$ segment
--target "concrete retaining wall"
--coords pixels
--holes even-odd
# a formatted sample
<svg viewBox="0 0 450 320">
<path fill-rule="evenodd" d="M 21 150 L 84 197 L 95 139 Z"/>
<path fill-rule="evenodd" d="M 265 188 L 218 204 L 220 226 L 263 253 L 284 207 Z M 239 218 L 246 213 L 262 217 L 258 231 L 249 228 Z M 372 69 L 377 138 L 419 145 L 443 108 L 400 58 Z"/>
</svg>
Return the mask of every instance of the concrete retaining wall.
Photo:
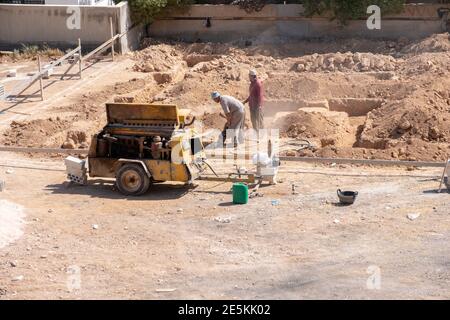
<svg viewBox="0 0 450 320">
<path fill-rule="evenodd" d="M 450 4 L 437 5 L 429 4 L 416 4 L 406 5 L 403 13 L 383 17 L 381 30 L 368 30 L 365 20 L 352 21 L 345 27 L 339 27 L 336 22 L 331 21 L 326 17 L 319 17 L 305 18 L 303 5 L 288 4 L 286 5 L 266 5 L 261 11 L 248 14 L 237 6 L 227 5 L 193 5 L 186 10 L 174 11 L 168 16 L 155 21 L 147 30 L 150 36 L 177 39 L 187 41 L 210 41 L 217 42 L 252 39 L 258 42 L 277 42 L 277 40 L 314 38 L 321 37 L 339 37 L 343 38 L 352 37 L 395 39 L 402 37 L 416 39 L 444 31 L 443 23 L 438 16 L 437 9 L 443 7 L 450 8 Z M 211 27 L 206 27 L 206 18 L 210 18 Z"/>
<path fill-rule="evenodd" d="M 450 4 L 435 5 L 429 4 L 407 5 L 402 13 L 382 18 L 382 30 L 367 30 L 366 21 L 352 21 L 345 27 L 339 27 L 325 17 L 305 18 L 303 5 L 287 4 L 289 5 L 267 5 L 261 11 L 249 14 L 237 6 L 225 5 L 194 5 L 182 10 L 174 11 L 168 16 L 155 21 L 147 30 L 150 36 L 170 38 L 187 41 L 209 41 L 218 42 L 240 40 L 250 40 L 271 43 L 287 39 L 298 39 L 324 37 L 355 37 L 397 39 L 403 37 L 414 39 L 420 38 L 443 31 L 443 24 L 436 12 L 441 6 L 450 8 Z M 73 46 L 81 39 L 83 48 L 94 47 L 110 38 L 109 16 L 114 20 L 114 31 L 118 33 L 127 32 L 119 41 L 122 53 L 137 48 L 145 31 L 143 26 L 132 27 L 127 3 L 123 2 L 116 6 L 80 6 L 80 29 L 68 29 L 67 24 L 72 6 L 62 5 L 32 5 L 0 4 L 0 49 L 8 49 L 20 46 L 21 43 L 47 44 L 64 48 Z M 206 20 L 209 16 L 212 27 L 206 27 Z"/>
<path fill-rule="evenodd" d="M 19 46 L 23 43 L 41 44 L 46 43 L 51 46 L 68 47 L 75 45 L 80 37 L 83 48 L 92 48 L 104 42 L 110 38 L 110 25 L 109 18 L 112 17 L 114 33 L 120 33 L 129 30 L 127 34 L 120 39 L 120 51 L 125 52 L 137 46 L 144 32 L 143 27 L 138 27 L 131 29 L 131 23 L 128 12 L 128 5 L 125 1 L 115 6 L 79 6 L 75 7 L 64 5 L 28 5 L 0 4 L 0 47 L 6 49 Z M 71 29 L 67 28 L 67 22 L 73 14 L 70 9 L 80 7 L 80 29 Z"/>
</svg>

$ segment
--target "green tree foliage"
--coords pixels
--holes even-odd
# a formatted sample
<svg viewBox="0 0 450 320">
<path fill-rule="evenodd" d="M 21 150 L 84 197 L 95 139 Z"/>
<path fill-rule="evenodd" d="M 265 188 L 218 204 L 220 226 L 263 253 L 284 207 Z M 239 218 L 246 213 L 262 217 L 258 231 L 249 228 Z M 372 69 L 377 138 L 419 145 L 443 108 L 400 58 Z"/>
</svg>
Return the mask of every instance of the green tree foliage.
<svg viewBox="0 0 450 320">
<path fill-rule="evenodd" d="M 401 12 L 405 0 L 303 0 L 303 2 L 307 17 L 316 14 L 330 13 L 333 20 L 337 19 L 340 23 L 344 24 L 349 20 L 367 17 L 367 13 L 366 12 L 369 5 L 378 5 L 381 9 L 382 14 Z"/>
<path fill-rule="evenodd" d="M 143 23 L 151 22 L 156 16 L 161 14 L 171 9 L 175 8 L 179 8 L 194 3 L 194 0 L 127 0 L 131 11 L 131 15 L 134 22 L 145 22 Z M 113 0 L 117 3 L 123 0 Z"/>
</svg>

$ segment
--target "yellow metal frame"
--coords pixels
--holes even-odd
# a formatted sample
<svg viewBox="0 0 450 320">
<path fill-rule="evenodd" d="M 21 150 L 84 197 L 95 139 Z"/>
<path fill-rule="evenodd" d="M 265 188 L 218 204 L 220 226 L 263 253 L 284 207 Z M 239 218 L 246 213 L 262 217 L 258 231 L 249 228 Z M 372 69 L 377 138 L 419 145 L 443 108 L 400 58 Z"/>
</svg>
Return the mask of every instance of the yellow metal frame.
<svg viewBox="0 0 450 320">
<path fill-rule="evenodd" d="M 164 104 L 151 104 L 129 103 L 106 103 L 106 111 L 108 124 L 131 122 L 147 122 L 156 121 L 160 122 L 175 123 L 177 127 L 186 122 L 186 118 L 190 115 L 191 111 L 190 109 L 179 109 L 176 105 Z"/>
<path fill-rule="evenodd" d="M 194 157 L 191 150 L 191 140 L 197 135 L 194 129 L 183 129 L 182 131 L 171 136 L 171 161 L 167 160 L 147 159 L 121 159 L 100 157 L 96 157 L 96 150 L 97 138 L 94 136 L 90 151 L 88 160 L 89 166 L 89 172 L 91 177 L 105 177 L 114 178 L 117 170 L 121 165 L 130 162 L 137 162 L 144 166 L 146 171 L 154 180 L 163 181 L 176 181 L 185 182 L 198 177 L 202 170 L 195 162 L 197 157 L 204 158 L 205 156 L 204 150 L 199 151 Z M 161 129 L 168 128 L 173 124 L 178 130 L 185 123 L 186 119 L 192 111 L 188 109 L 178 109 L 176 105 L 138 104 L 140 103 L 107 103 L 106 108 L 108 125 L 129 123 L 138 126 L 152 125 L 153 123 L 161 125 Z M 114 134 L 127 133 L 132 133 L 133 135 L 148 134 L 148 131 L 144 131 L 137 128 L 119 128 L 113 128 Z"/>
</svg>

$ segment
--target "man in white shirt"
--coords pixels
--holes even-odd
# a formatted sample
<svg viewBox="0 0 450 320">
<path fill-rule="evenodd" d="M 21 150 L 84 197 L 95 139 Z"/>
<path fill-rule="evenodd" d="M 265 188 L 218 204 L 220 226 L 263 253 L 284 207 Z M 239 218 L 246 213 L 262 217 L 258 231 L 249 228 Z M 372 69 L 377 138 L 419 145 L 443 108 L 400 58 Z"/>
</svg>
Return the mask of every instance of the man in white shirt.
<svg viewBox="0 0 450 320">
<path fill-rule="evenodd" d="M 220 103 L 225 114 L 227 121 L 227 126 L 226 126 L 228 130 L 233 130 L 233 140 L 236 136 L 236 144 L 244 142 L 243 133 L 244 126 L 245 120 L 245 109 L 243 104 L 237 99 L 231 96 L 226 95 L 222 95 L 216 91 L 211 93 L 211 97 L 216 103 Z"/>
</svg>

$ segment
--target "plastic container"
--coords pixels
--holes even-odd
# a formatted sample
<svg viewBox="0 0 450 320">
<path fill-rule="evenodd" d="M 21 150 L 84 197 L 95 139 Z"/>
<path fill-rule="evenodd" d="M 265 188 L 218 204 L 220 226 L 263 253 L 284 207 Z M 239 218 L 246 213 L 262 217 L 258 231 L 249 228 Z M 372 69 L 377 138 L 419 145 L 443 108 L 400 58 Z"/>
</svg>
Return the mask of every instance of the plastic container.
<svg viewBox="0 0 450 320">
<path fill-rule="evenodd" d="M 337 191 L 337 195 L 340 201 L 340 203 L 345 204 L 353 204 L 358 194 L 358 192 L 356 191 L 341 191 L 339 188 Z"/>
<path fill-rule="evenodd" d="M 243 183 L 234 183 L 232 189 L 233 199 L 233 203 L 236 204 L 247 204 L 248 202 L 248 186 Z"/>
</svg>

